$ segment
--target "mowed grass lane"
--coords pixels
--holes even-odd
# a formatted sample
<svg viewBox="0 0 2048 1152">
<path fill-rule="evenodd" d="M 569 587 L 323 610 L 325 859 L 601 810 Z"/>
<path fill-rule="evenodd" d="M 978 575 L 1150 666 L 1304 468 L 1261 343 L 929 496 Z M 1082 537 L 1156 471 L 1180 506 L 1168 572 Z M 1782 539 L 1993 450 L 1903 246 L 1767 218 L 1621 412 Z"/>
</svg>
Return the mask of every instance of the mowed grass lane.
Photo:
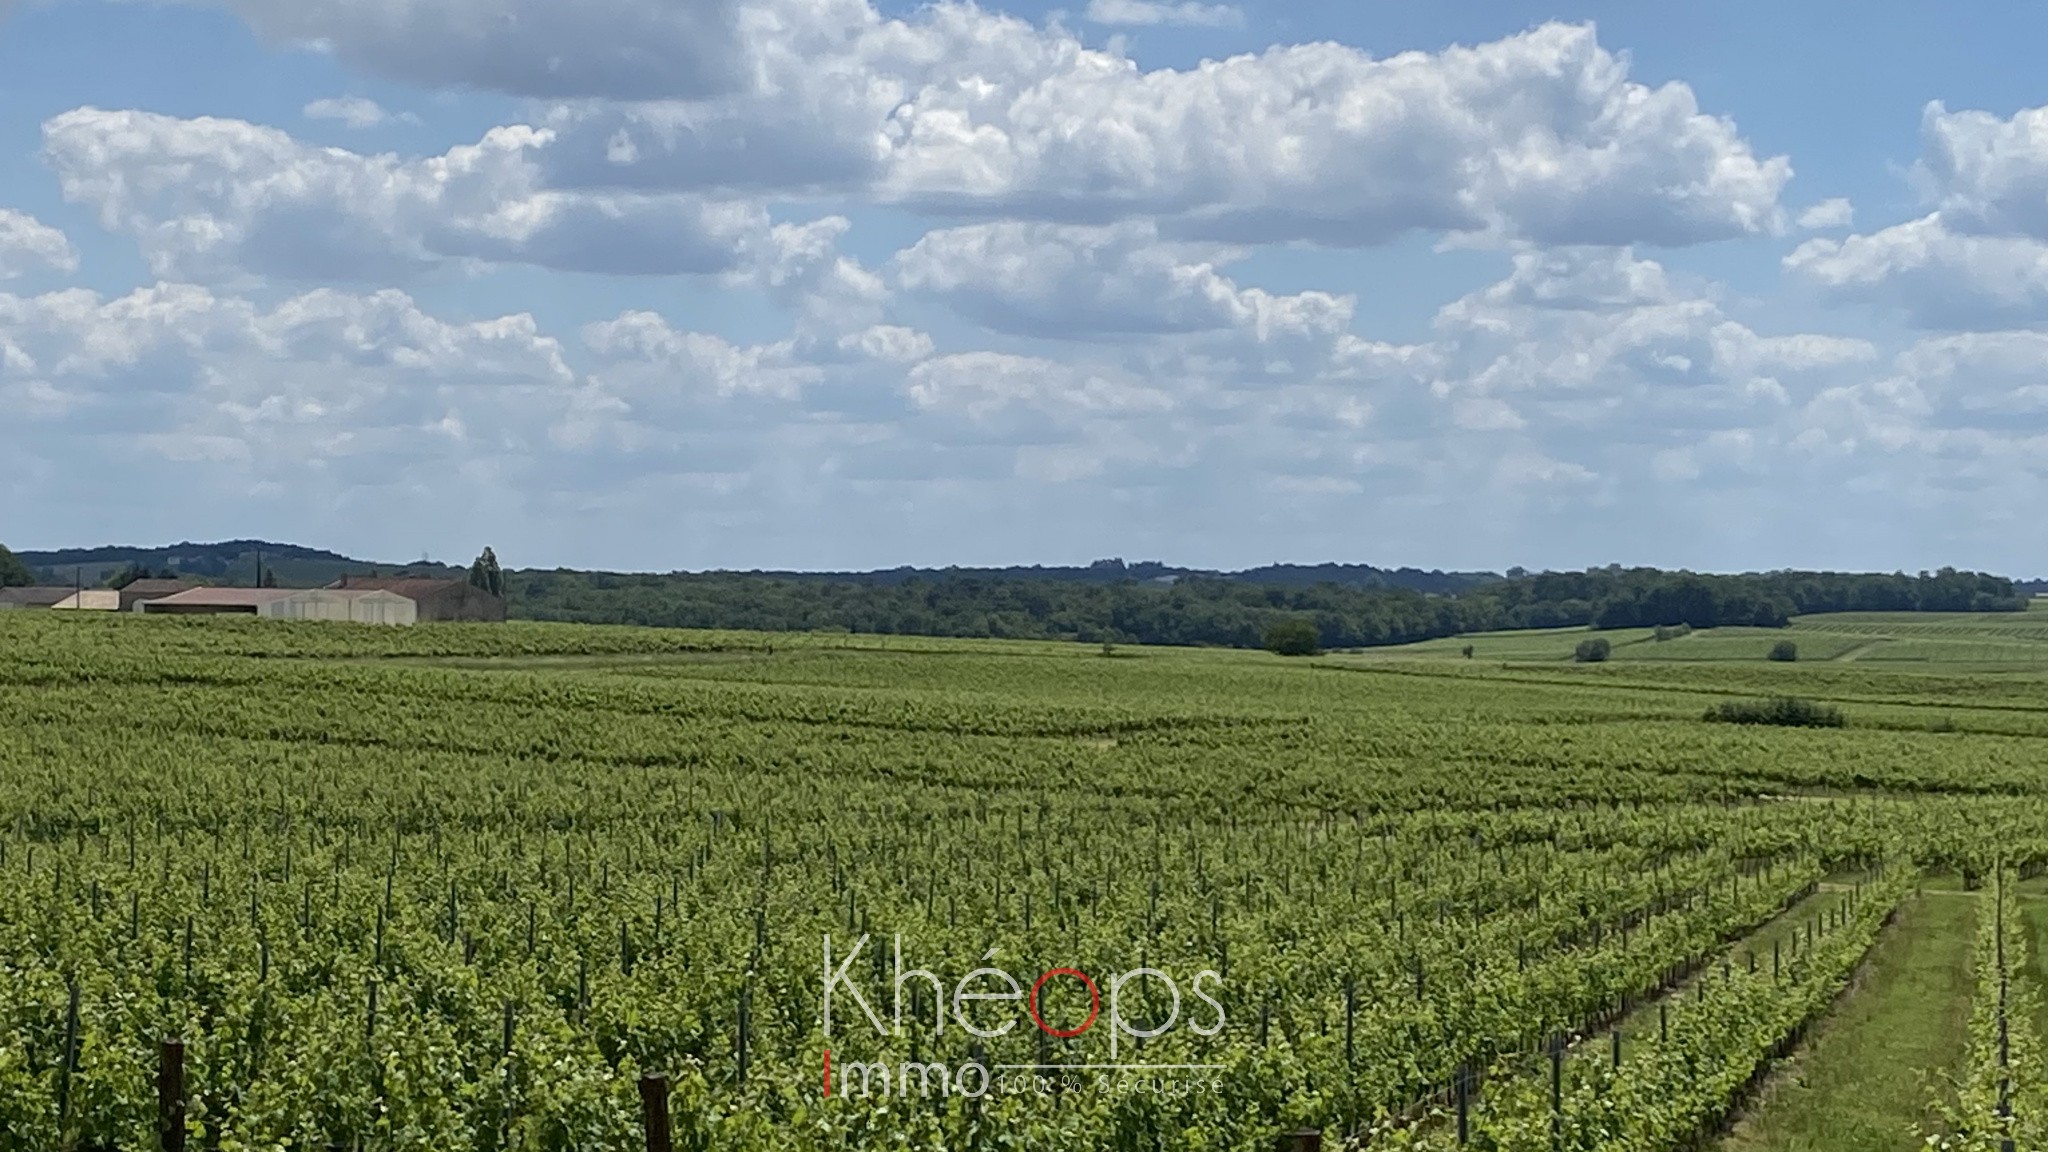
<svg viewBox="0 0 2048 1152">
<path fill-rule="evenodd" d="M 1815 1032 L 1807 1047 L 1771 1079 L 1760 1098 L 1720 1146 L 1721 1152 L 1907 1152 L 1921 1147 L 1942 1071 L 1959 1071 L 1965 1052 L 1972 986 L 1970 960 L 1978 898 L 1962 893 L 1931 892 L 1902 906 L 1896 923 L 1881 937 L 1842 1002 Z"/>
</svg>

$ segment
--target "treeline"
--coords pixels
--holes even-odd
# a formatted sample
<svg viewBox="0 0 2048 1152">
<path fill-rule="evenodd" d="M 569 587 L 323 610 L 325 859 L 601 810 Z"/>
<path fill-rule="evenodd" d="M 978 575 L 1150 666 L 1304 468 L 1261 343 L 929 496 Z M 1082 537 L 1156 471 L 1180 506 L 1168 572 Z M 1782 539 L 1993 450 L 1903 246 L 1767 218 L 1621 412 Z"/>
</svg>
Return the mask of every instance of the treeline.
<svg viewBox="0 0 2048 1152">
<path fill-rule="evenodd" d="M 776 631 L 841 630 L 864 633 L 1258 647 L 1270 625 L 1293 616 L 1313 620 L 1324 648 L 1370 647 L 1509 628 L 1756 625 L 1783 626 L 1792 615 L 1839 611 L 2008 611 L 2026 607 L 2008 579 L 1950 570 L 1916 576 L 1791 573 L 1707 575 L 1614 567 L 1583 572 L 1522 575 L 1446 596 L 1399 588 L 1322 584 L 1294 587 L 1208 577 L 1112 583 L 951 575 L 879 582 L 745 573 L 626 575 L 565 571 L 509 573 L 504 584 L 513 616 L 541 620 Z"/>
<path fill-rule="evenodd" d="M 622 575 L 564 572 L 518 572 L 507 576 L 508 609 L 516 617 L 562 621 L 778 631 L 837 630 L 865 633 L 1259 647 L 1267 626 L 1290 615 L 1313 615 L 1327 646 L 1361 646 L 1397 643 L 1488 627 L 1485 606 L 1479 601 L 1433 597 L 1411 590 L 1318 585 L 1306 588 L 1255 585 L 1220 578 L 1183 578 L 1171 584 L 1132 582 L 1112 584 L 957 577 L 880 584 L 739 574 Z"/>
<path fill-rule="evenodd" d="M 1157 561 L 1127 562 L 1120 558 L 1100 559 L 1086 566 L 1019 566 L 1003 568 L 927 568 L 905 567 L 868 571 L 757 571 L 724 574 L 806 583 L 904 584 L 916 581 L 1045 581 L 1114 584 L 1129 582 L 1168 584 L 1191 578 L 1215 578 L 1250 584 L 1307 587 L 1323 584 L 1376 588 L 1405 588 L 1428 593 L 1453 594 L 1500 581 L 1499 573 L 1431 570 L 1408 567 L 1384 569 L 1369 565 L 1327 563 L 1316 565 L 1276 564 L 1234 571 L 1204 570 L 1173 566 Z"/>
<path fill-rule="evenodd" d="M 1736 575 L 1713 575 L 1613 567 L 1582 572 L 1538 574 L 1485 587 L 1476 594 L 1496 600 L 1518 628 L 1590 625 L 1600 628 L 1644 627 L 1684 624 L 1699 628 L 1729 625 L 1782 626 L 1794 615 L 1839 612 L 1987 612 L 2024 610 L 2028 603 L 2010 579 L 1951 569 L 1917 575 L 1784 572 Z"/>
</svg>

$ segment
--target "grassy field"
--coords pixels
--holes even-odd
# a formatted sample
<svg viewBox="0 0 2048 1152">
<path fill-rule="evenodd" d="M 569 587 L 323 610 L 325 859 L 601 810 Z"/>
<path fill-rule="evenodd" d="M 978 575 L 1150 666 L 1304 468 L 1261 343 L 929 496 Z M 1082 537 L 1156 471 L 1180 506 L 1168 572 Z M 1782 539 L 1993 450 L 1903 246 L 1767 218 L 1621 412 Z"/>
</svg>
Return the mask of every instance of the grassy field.
<svg viewBox="0 0 2048 1152">
<path fill-rule="evenodd" d="M 1959 1073 L 1964 1053 L 1971 996 L 1969 953 L 1977 901 L 1968 895 L 1939 892 L 1909 902 L 1875 948 L 1840 1010 L 1816 1032 L 1809 1047 L 1771 1080 L 1753 1110 L 1720 1145 L 1723 1152 L 1908 1152 L 1923 1147 L 1932 1117 L 1929 1103 L 1942 1087 L 1942 1076 Z"/>
<path fill-rule="evenodd" d="M 1652 629 L 1595 630 L 1575 628 L 1488 633 L 1347 653 L 1358 658 L 1388 660 L 1463 660 L 1469 646 L 1472 660 L 1499 663 L 1570 663 L 1579 642 L 1598 635 L 1611 643 L 1611 662 L 1765 663 L 1775 643 L 1792 640 L 1802 663 L 1868 661 L 1899 666 L 1988 672 L 2048 670 L 2048 609 L 2021 613 L 1962 614 L 1846 613 L 1796 618 L 1787 629 L 1732 627 L 1698 630 L 1658 641 Z"/>
<path fill-rule="evenodd" d="M 1905 1043 L 1948 1017 L 1936 960 L 1970 933 L 1910 902 L 1888 934 L 1876 926 L 1920 874 L 2048 859 L 2048 671 L 1854 658 L 1775 664 L 1750 653 L 1780 633 L 1618 634 L 1613 662 L 1578 666 L 1567 655 L 1584 631 L 1504 634 L 1384 652 L 1287 659 L 1260 652 L 532 625 L 369 627 L 13 613 L 0 624 L 0 1127 L 27 1147 L 150 1146 L 155 1041 L 174 1031 L 192 1040 L 192 1080 L 224 1147 L 637 1148 L 640 1072 L 666 1075 L 681 1146 L 761 1152 L 969 1146 L 995 1134 L 1012 1150 L 1272 1149 L 1278 1132 L 1311 1125 L 1364 1148 L 1404 1147 L 1383 1118 L 1415 1115 L 1463 1070 L 1484 1069 L 1478 1124 L 1503 1147 L 1548 1131 L 1541 1083 L 1523 1100 L 1508 1061 L 1560 1035 L 1580 1038 L 1567 1108 L 1574 1133 L 1619 1123 L 1636 1149 L 1682 1148 L 1735 1101 L 1733 1084 L 1684 1062 L 1710 1051 L 1717 1068 L 1767 1069 L 1775 1039 L 1834 1012 L 1802 1059 L 1805 1089 L 1773 1088 L 1753 1130 L 1826 1140 L 1848 1127 L 1798 1128 L 1783 1113 L 1886 1116 L 1924 1050 Z M 1133 1095 L 1077 1072 L 1063 1090 L 882 1108 L 822 1092 L 821 1058 L 1087 1068 L 1132 1058 L 1104 1032 L 1054 1038 L 1025 1018 L 970 1044 L 958 1028 L 912 1036 L 822 1031 L 821 939 L 904 938 L 907 958 L 953 981 L 993 963 L 1021 979 L 1066 966 L 1105 977 L 1143 967 L 1181 977 L 1179 1025 L 1145 1043 L 1144 1063 L 1217 1069 L 1201 1092 Z M 1792 629 L 1805 650 L 1844 652 L 1917 622 L 1939 643 L 2009 643 L 2010 621 L 1861 619 Z M 1790 693 L 1840 706 L 1845 728 L 1780 730 L 1704 722 L 1710 704 Z M 1671 986 L 1687 960 L 1766 948 L 1815 915 L 1821 930 L 1775 974 L 1717 967 Z M 1217 972 L 1215 1032 L 1192 1031 L 1187 976 Z M 1598 1059 L 1599 1038 L 1620 1001 L 1636 1006 L 1620 1068 Z M 1884 871 L 1857 906 L 1808 885 Z M 1111 1010 L 1132 1024 L 1172 1003 L 1156 988 Z M 879 996 L 889 961 L 871 949 L 853 975 Z M 1070 979 L 1048 990 L 1054 1012 L 1089 1008 Z M 1644 1010 L 1662 995 L 1677 1036 L 1664 1046 Z M 75 987 L 78 1057 L 63 1056 Z M 1656 1101 L 1617 1120 L 1603 1111 L 1620 1100 Z"/>
</svg>

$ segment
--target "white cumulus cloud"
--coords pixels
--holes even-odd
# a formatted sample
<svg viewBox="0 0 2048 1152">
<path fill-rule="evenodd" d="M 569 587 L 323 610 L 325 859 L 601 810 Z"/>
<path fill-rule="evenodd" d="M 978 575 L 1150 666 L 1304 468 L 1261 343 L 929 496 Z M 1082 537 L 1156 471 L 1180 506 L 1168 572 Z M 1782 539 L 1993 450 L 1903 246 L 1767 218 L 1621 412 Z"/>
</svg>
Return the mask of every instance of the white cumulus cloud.
<svg viewBox="0 0 2048 1152">
<path fill-rule="evenodd" d="M 28 298 L 0 295 L 0 329 L 18 343 L 30 366 L 11 387 L 34 387 L 62 402 L 47 413 L 59 422 L 21 430 L 42 438 L 73 434 L 134 438 L 136 447 L 174 457 L 231 460 L 270 477 L 318 471 L 362 484 L 482 454 L 517 453 L 532 447 L 531 431 L 564 403 L 574 379 L 558 344 L 525 315 L 453 324 L 423 313 L 406 294 L 389 290 L 359 295 L 322 288 L 267 307 L 191 285 L 162 284 L 111 298 L 81 289 Z"/>
<path fill-rule="evenodd" d="M 939 4 L 907 19 L 885 19 L 859 0 L 840 0 L 801 12 L 747 10 L 754 79 L 745 90 L 696 100 L 565 104 L 545 124 L 558 134 L 541 159 L 557 187 L 798 189 L 856 192 L 915 208 L 1082 224 L 1156 216 L 1175 232 L 1236 241 L 1312 240 L 1339 245 L 1377 243 L 1413 229 L 1523 238 L 1549 243 L 1684 243 L 1777 230 L 1783 223 L 1779 195 L 1792 173 L 1787 159 L 1758 157 L 1729 120 L 1702 111 L 1684 83 L 1648 87 L 1629 78 L 1627 59 L 1601 47 L 1592 28 L 1552 24 L 1487 44 L 1379 58 L 1343 44 L 1286 45 L 1183 69 L 1144 69 L 1126 56 L 1087 47 L 1068 33 L 963 5 Z"/>
<path fill-rule="evenodd" d="M 1851 227 L 1854 221 L 1854 211 L 1852 203 L 1844 198 L 1831 198 L 1811 205 L 1798 216 L 1797 223 L 1800 228 L 1813 231 L 1841 229 Z"/>
<path fill-rule="evenodd" d="M 1198 2 L 1194 0 L 1090 0 L 1085 15 L 1090 22 L 1114 26 L 1139 26 L 1176 25 L 1202 27 L 1235 27 L 1243 24 L 1243 13 L 1231 5 Z"/>
<path fill-rule="evenodd" d="M 1353 301 L 1322 292 L 1279 297 L 1258 288 L 1241 288 L 1217 269 L 1227 253 L 1161 242 L 1156 228 L 1146 222 L 1097 227 L 1005 222 L 931 232 L 895 259 L 896 274 L 907 289 L 931 295 L 995 330 L 1041 336 L 1092 338 L 1241 329 L 1262 340 L 1288 335 L 1334 335 L 1349 326 Z"/>
<path fill-rule="evenodd" d="M 67 199 L 96 209 L 105 228 L 133 236 L 159 276 L 219 280 L 247 273 L 319 281 L 385 281 L 449 261 L 529 263 L 556 269 L 634 274 L 712 273 L 735 269 L 748 245 L 766 245 L 771 224 L 757 204 L 683 194 L 564 192 L 542 188 L 532 156 L 552 140 L 548 130 L 519 126 L 492 129 L 480 142 L 419 160 L 304 145 L 278 129 L 222 118 L 180 119 L 147 112 L 83 108 L 54 117 L 44 127 L 45 151 Z"/>
<path fill-rule="evenodd" d="M 1671 443 L 1730 427 L 1777 423 L 1842 371 L 1853 371 L 1879 355 L 1869 343 L 1820 335 L 1765 336 L 1727 316 L 1708 290 L 1677 285 L 1663 267 L 1624 248 L 1519 252 L 1509 277 L 1445 306 L 1437 316 L 1435 395 L 1448 404 L 1456 425 L 1469 430 L 1514 430 L 1544 457 L 1586 464 L 1594 472 L 1616 475 L 1660 451 L 1678 451 Z M 1628 459 L 1599 464 L 1612 454 Z"/>
<path fill-rule="evenodd" d="M 1955 232 L 1941 212 L 1871 234 L 1806 241 L 1785 258 L 1786 267 L 1837 300 L 1873 303 L 1902 312 L 1915 325 L 1928 328 L 1991 329 L 2035 323 L 2048 318 L 2048 243 L 2025 235 L 1980 235 Z"/>
<path fill-rule="evenodd" d="M 2004 119 L 1982 111 L 1951 111 L 1936 101 L 1925 108 L 1921 129 L 1923 153 L 1912 174 L 1934 209 L 1917 219 L 1841 239 L 1816 238 L 1803 243 L 1785 259 L 1785 267 L 1833 300 L 1878 305 L 1923 328 L 1988 331 L 2048 322 L 2048 107 L 2024 109 Z"/>
<path fill-rule="evenodd" d="M 784 563 L 859 555 L 893 563 L 922 541 L 1070 551 L 1077 524 L 1167 555 L 1223 522 L 1276 549 L 1430 549 L 1448 524 L 1500 551 L 1600 548 L 1666 529 L 1678 508 L 1705 550 L 1731 538 L 1816 540 L 1803 493 L 1829 492 L 1847 537 L 1888 525 L 1933 539 L 1980 508 L 2048 495 L 2038 464 L 2048 441 L 2048 113 L 1925 112 L 1919 218 L 1863 231 L 1848 199 L 1782 201 L 1792 173 L 1679 82 L 1647 83 L 1591 27 L 1550 23 L 1486 43 L 1378 57 L 1342 43 L 1284 44 L 1179 68 L 1152 67 L 1065 30 L 961 2 L 879 9 L 869 0 L 313 0 L 287 5 L 215 0 L 272 40 L 328 53 L 355 73 L 532 98 L 519 119 L 436 155 L 320 147 L 252 122 L 82 108 L 47 121 L 43 151 L 65 197 L 135 244 L 164 283 L 132 292 L 0 297 L 1 437 L 21 476 L 60 476 L 65 453 L 184 461 L 218 493 L 293 489 L 328 523 L 371 522 L 346 493 L 443 490 L 527 503 L 560 532 L 639 537 L 657 520 L 718 561 L 782 540 Z M 720 313 L 778 313 L 701 326 L 650 299 L 558 338 L 529 315 L 446 320 L 386 284 L 502 263 L 584 273 L 715 276 Z M 1505 273 L 1450 298 L 1427 330 L 1389 341 L 1373 308 L 1293 280 L 1287 257 L 1247 259 L 1261 245 L 1371 246 L 1415 231 L 1494 253 Z M 1875 303 L 1941 333 L 1888 344 L 1780 328 L 1645 251 L 1803 229 L 1784 269 L 1831 301 Z M 25 214 L 0 210 L 0 277 L 79 267 L 68 238 Z M 1087 19 L 1118 25 L 1226 23 L 1237 10 L 1197 0 L 1093 0 Z M 304 116 L 368 130 L 398 118 L 360 96 L 308 103 Z M 522 274 L 516 287 L 563 298 L 593 283 Z M 922 238 L 869 250 L 875 224 Z M 777 219 L 769 205 L 816 205 L 814 219 Z"/>
<path fill-rule="evenodd" d="M 1629 81 L 1625 62 L 1598 46 L 1591 29 L 1552 25 L 1492 44 L 1376 59 L 1334 43 L 1285 47 L 1181 70 L 1143 71 L 1127 60 L 1084 51 L 1070 52 L 1057 69 L 1008 87 L 930 85 L 897 109 L 888 127 L 890 158 L 880 189 L 893 199 L 952 208 L 1059 216 L 1138 212 L 1177 215 L 1183 227 L 1225 239 L 1311 239 L 1338 244 L 1372 243 L 1412 229 L 1495 233 L 1553 243 L 1687 242 L 1773 229 L 1779 222 L 1778 193 L 1790 175 L 1789 162 L 1757 159 L 1729 122 L 1700 112 L 1690 90 L 1677 83 L 1653 89 Z"/>
<path fill-rule="evenodd" d="M 338 121 L 353 129 L 366 129 L 378 126 L 394 118 L 374 100 L 355 96 L 316 99 L 303 107 L 302 113 L 306 118 Z"/>
<path fill-rule="evenodd" d="M 988 422 L 1022 407 L 1054 422 L 1071 423 L 1109 415 L 1159 414 L 1175 407 L 1173 397 L 1154 384 L 1096 366 L 1081 365 L 1035 357 L 986 351 L 941 356 L 920 362 L 907 375 L 903 389 L 919 409 L 955 412 L 977 422 Z M 1014 433 L 1017 424 L 1004 425 Z"/>
<path fill-rule="evenodd" d="M 1789 161 L 1758 156 L 1730 120 L 1702 110 L 1686 84 L 1643 85 L 1588 26 L 1549 24 L 1489 43 L 1378 58 L 1340 43 L 1285 45 L 1180 69 L 1146 69 L 1118 51 L 1090 48 L 1068 31 L 953 2 L 887 18 L 865 0 L 604 0 L 563 16 L 533 0 L 311 2 L 245 8 L 257 28 L 376 58 L 390 72 L 565 97 L 530 126 L 502 126 L 478 144 L 419 160 L 333 154 L 236 120 L 183 120 L 82 109 L 49 122 L 50 154 L 78 196 L 114 200 L 132 180 L 165 194 L 170 173 L 192 171 L 191 185 L 261 215 L 286 203 L 312 211 L 337 188 L 364 207 L 320 215 L 412 217 L 416 200 L 433 201 L 459 242 L 553 265 L 595 248 L 585 267 L 702 265 L 702 252 L 678 253 L 692 208 L 678 193 L 730 199 L 838 192 L 935 212 L 1084 224 L 1150 217 L 1171 235 L 1239 243 L 1300 240 L 1336 245 L 1374 244 L 1414 230 L 1547 244 L 1683 244 L 1782 229 Z M 159 250 L 234 245 L 238 211 L 138 216 Z M 370 108 L 323 101 L 318 109 L 367 123 Z M 307 243 L 329 256 L 335 240 L 318 227 Z M 511 72 L 495 81 L 477 71 L 485 56 Z M 700 50 L 717 59 L 716 78 L 689 62 Z"/>
<path fill-rule="evenodd" d="M 862 190 L 917 207 L 1095 223 L 1119 216 L 1166 216 L 1215 238 L 1369 244 L 1414 229 L 1495 234 L 1552 243 L 1688 243 L 1781 228 L 1780 192 L 1792 173 L 1786 159 L 1758 157 L 1728 119 L 1703 111 L 1683 82 L 1649 86 L 1630 79 L 1627 59 L 1600 46 L 1592 27 L 1550 24 L 1486 44 L 1378 58 L 1339 43 L 1282 46 L 1180 69 L 1146 69 L 1115 51 L 1088 48 L 1069 31 L 950 1 L 896 19 L 865 0 L 601 0 L 569 7 L 540 0 L 314 0 L 291 4 L 222 0 L 272 39 L 318 45 L 357 66 L 426 85 L 465 85 L 568 100 L 545 125 L 560 132 L 545 158 L 554 186 Z M 1094 0 L 1095 16 L 1123 21 L 1216 21 L 1230 8 L 1185 0 Z"/>
<path fill-rule="evenodd" d="M 48 269 L 66 273 L 75 272 L 79 266 L 78 257 L 68 238 L 61 230 L 43 223 L 30 215 L 0 207 L 0 280 L 19 277 L 34 269 Z"/>
<path fill-rule="evenodd" d="M 1960 232 L 2021 233 L 2048 241 L 2048 107 L 2024 109 L 2004 120 L 1982 111 L 1950 112 L 1937 101 L 1926 108 L 1922 126 L 1923 154 L 1916 173 L 1935 198 L 1943 218 Z"/>
<path fill-rule="evenodd" d="M 605 95 L 630 98 L 703 94 L 726 90 L 740 82 L 737 0 L 587 0 L 571 5 L 548 0 L 297 0 L 283 4 L 262 0 L 215 0 L 232 9 L 271 42 L 327 50 L 349 65 L 425 86 L 458 85 L 542 97 Z"/>
</svg>

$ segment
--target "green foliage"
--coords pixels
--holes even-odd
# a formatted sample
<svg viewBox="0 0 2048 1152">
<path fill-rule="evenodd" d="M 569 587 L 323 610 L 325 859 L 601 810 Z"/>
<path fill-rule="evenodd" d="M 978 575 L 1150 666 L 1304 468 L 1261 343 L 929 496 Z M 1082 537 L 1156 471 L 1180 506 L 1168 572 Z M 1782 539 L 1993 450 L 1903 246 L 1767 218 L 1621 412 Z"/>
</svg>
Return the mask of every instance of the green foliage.
<svg viewBox="0 0 2048 1152">
<path fill-rule="evenodd" d="M 469 569 L 468 580 L 471 585 L 496 596 L 504 596 L 504 577 L 498 561 L 492 549 L 487 546 Z"/>
<path fill-rule="evenodd" d="M 1941 1152 L 1987 1152 L 2005 1147 L 2039 1148 L 2048 1143 L 2048 1067 L 2035 1026 L 2041 990 L 2025 977 L 2029 948 L 2024 909 L 2014 897 L 2019 878 L 2013 869 L 1995 868 L 1984 903 L 1992 906 L 1979 911 L 1972 967 L 1975 981 L 1966 1065 L 1952 1101 L 1946 1092 L 1936 1096 L 1942 1122 L 1928 1135 L 1925 1147 Z"/>
<path fill-rule="evenodd" d="M 1625 1037 L 1628 1056 L 1616 1065 L 1598 1043 L 1562 1062 L 1554 1107 L 1549 1061 L 1516 1060 L 1487 1078 L 1489 1097 L 1478 1117 L 1472 1141 L 1477 1147 L 1532 1150 L 1544 1148 L 1657 1150 L 1699 1147 L 1718 1131 L 1734 1100 L 1837 999 L 1896 905 L 1912 889 L 1909 878 L 1900 873 L 1879 880 L 1865 896 L 1823 919 L 1780 968 L 1752 972 L 1733 963 L 1696 975 L 1690 993 L 1669 996 L 1667 1017 L 1648 1034 Z"/>
<path fill-rule="evenodd" d="M 105 582 L 104 587 L 118 590 L 123 589 L 139 580 L 150 579 L 177 579 L 176 574 L 168 565 L 154 571 L 147 563 L 134 562 L 125 566 L 108 577 Z"/>
<path fill-rule="evenodd" d="M 1795 662 L 1799 659 L 1798 645 L 1792 640 L 1781 640 L 1774 643 L 1768 653 L 1768 659 L 1775 662 Z"/>
<path fill-rule="evenodd" d="M 1910 1135 L 1929 1121 L 1927 1105 L 1934 1084 L 1946 1087 L 1947 1076 L 1930 1077 L 1928 1069 L 1956 1070 L 1962 1060 L 1965 1019 L 1958 1019 L 1958 1006 L 1970 1003 L 1969 954 L 1977 901 L 1934 896 L 1901 902 L 1897 919 L 1872 946 L 1854 983 L 1826 1024 L 1812 1032 L 1794 1074 L 1766 1089 L 1745 1112 L 1737 1132 L 1714 1145 L 1716 1152 L 1849 1152 L 1922 1147 Z"/>
<path fill-rule="evenodd" d="M 1267 650 L 1283 656 L 1310 656 L 1319 654 L 1321 650 L 1319 630 L 1313 620 L 1305 617 L 1290 617 L 1275 621 L 1264 632 L 1264 645 Z"/>
<path fill-rule="evenodd" d="M 1649 570 L 1602 569 L 1584 573 L 1548 573 L 1482 585 L 1456 584 L 1440 595 L 1382 585 L 1274 583 L 1187 575 L 1169 584 L 1122 578 L 1131 568 L 1105 566 L 1093 580 L 895 572 L 860 574 L 518 572 L 512 582 L 511 613 L 518 617 L 566 622 L 799 631 L 839 626 L 858 633 L 1099 642 L 1104 639 L 1160 645 L 1264 647 L 1264 632 L 1275 620 L 1294 615 L 1314 616 L 1325 646 L 1338 649 L 1402 644 L 1472 633 L 1524 628 L 1658 626 L 1678 629 L 1740 625 L 1783 626 L 1789 613 L 1845 610 L 1844 605 L 1874 605 L 1896 610 L 2020 608 L 2009 581 L 1951 571 L 1925 578 L 1780 573 L 1706 577 Z"/>
<path fill-rule="evenodd" d="M 1296 1126 L 1357 1132 L 1440 1091 L 1460 1066 L 1489 1070 L 1476 1119 L 1489 1147 L 1548 1148 L 1546 1102 L 1509 1063 L 1551 1035 L 1596 1029 L 1619 997 L 1655 997 L 1676 965 L 1720 954 L 1825 877 L 1887 859 L 1928 864 L 2048 859 L 2048 786 L 2029 741 L 1965 730 L 1947 739 L 1862 727 L 1789 741 L 1668 720 L 1671 697 L 1778 680 L 1761 668 L 1625 669 L 1584 677 L 1447 662 L 1294 666 L 1240 653 L 1183 649 L 1101 660 L 1089 646 L 509 624 L 388 629 L 316 622 L 0 613 L 0 730 L 0 1132 L 27 1148 L 152 1147 L 154 1043 L 175 1032 L 190 1043 L 195 1147 L 624 1148 L 640 1146 L 635 1081 L 642 1070 L 668 1073 L 680 1147 L 775 1152 L 999 1146 L 1011 1152 L 1265 1150 Z M 886 1018 L 890 942 L 952 986 L 987 957 L 1024 980 L 1065 965 L 1104 977 L 1144 965 L 1182 977 L 1182 1023 L 1212 1020 L 1184 977 L 1213 968 L 1227 1019 L 1214 1037 L 1179 1027 L 1138 1052 L 1145 1063 L 1219 1065 L 1187 1094 L 1155 1096 L 1082 1075 L 1066 1091 L 889 1106 L 820 1097 L 822 936 L 871 938 L 850 975 Z M 1785 981 L 1716 977 L 1674 1011 L 1671 1046 L 1637 1035 L 1619 1075 L 1577 1061 L 1568 1081 L 1573 1148 L 1673 1149 L 1696 1119 L 1727 1105 L 1788 1028 L 1825 1004 L 1913 870 L 1901 865 L 1787 961 Z M 2038 683 L 1813 666 L 1874 710 L 1956 706 L 1968 725 L 2048 723 Z M 1107 1062 L 1107 1031 L 1043 1045 L 1027 1022 L 987 1043 L 991 1063 Z M 911 1059 L 911 1039 L 878 1036 L 850 1011 L 832 1038 L 837 1059 Z M 80 1058 L 60 1124 L 58 1052 L 72 980 L 80 988 Z M 951 1026 L 921 1057 L 966 1060 L 967 1039 Z M 1807 788 L 1854 795 L 1823 804 L 1777 798 Z M 743 996 L 749 1072 L 738 1071 Z"/>
<path fill-rule="evenodd" d="M 0 545 L 0 587 L 15 586 L 26 586 L 34 583 L 34 576 L 23 561 L 3 545 Z"/>
<path fill-rule="evenodd" d="M 1603 637 L 1597 637 L 1580 641 L 1574 652 L 1574 661 L 1581 663 L 1594 663 L 1608 661 L 1612 648 L 1610 641 Z"/>
<path fill-rule="evenodd" d="M 1589 622 L 1602 629 L 1684 624 L 1696 628 L 1742 625 L 1780 627 L 1793 615 L 1856 611 L 2018 612 L 2027 606 L 2009 579 L 1947 568 L 1913 577 L 1902 575 L 1779 572 L 1739 575 L 1710 575 L 1614 567 L 1578 573 L 1547 573 L 1478 590 L 1523 619 L 1516 627 L 1566 626 Z M 1587 619 L 1568 618 L 1566 607 L 1577 607 Z M 1545 605 L 1553 605 L 1551 620 L 1538 619 Z"/>
<path fill-rule="evenodd" d="M 1834 706 L 1801 698 L 1780 696 L 1758 701 L 1732 701 L 1722 703 L 1707 710 L 1703 719 L 1725 723 L 1803 727 L 1843 727 L 1845 722 L 1842 713 Z"/>
</svg>

